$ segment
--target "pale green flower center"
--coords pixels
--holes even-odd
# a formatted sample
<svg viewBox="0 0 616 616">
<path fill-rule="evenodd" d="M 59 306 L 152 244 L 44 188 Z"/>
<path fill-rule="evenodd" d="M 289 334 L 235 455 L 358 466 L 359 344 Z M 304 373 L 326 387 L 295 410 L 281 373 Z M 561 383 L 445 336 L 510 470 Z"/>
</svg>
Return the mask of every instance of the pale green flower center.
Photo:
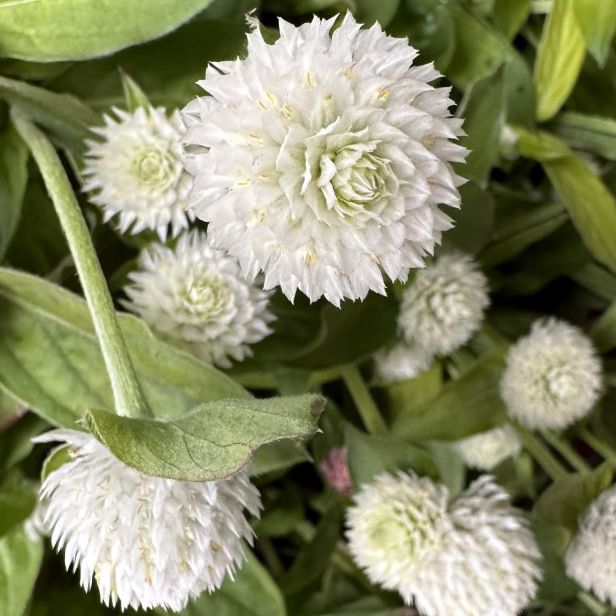
<svg viewBox="0 0 616 616">
<path fill-rule="evenodd" d="M 232 295 L 227 287 L 220 278 L 214 277 L 207 277 L 198 279 L 188 280 L 184 291 L 181 298 L 184 308 L 193 315 L 198 315 L 202 320 L 215 319 L 228 311 L 229 306 L 233 299 Z"/>
<path fill-rule="evenodd" d="M 175 160 L 167 153 L 159 148 L 152 147 L 143 149 L 136 152 L 132 161 L 132 171 L 140 184 L 160 190 L 165 188 L 173 182 L 175 177 Z"/>
</svg>

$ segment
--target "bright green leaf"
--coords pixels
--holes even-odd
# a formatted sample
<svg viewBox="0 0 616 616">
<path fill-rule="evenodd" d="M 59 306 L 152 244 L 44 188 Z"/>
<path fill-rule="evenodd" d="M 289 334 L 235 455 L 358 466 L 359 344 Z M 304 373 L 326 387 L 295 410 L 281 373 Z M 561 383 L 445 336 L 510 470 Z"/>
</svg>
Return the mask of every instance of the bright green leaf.
<svg viewBox="0 0 616 616">
<path fill-rule="evenodd" d="M 511 41 L 526 21 L 530 12 L 531 4 L 530 0 L 495 0 L 494 11 L 493 17 L 496 27 Z"/>
<path fill-rule="evenodd" d="M 554 131 L 574 148 L 586 150 L 613 161 L 616 161 L 616 120 L 611 118 L 595 116 L 573 112 L 566 112 L 558 115 L 553 124 Z"/>
<path fill-rule="evenodd" d="M 124 96 L 124 105 L 128 111 L 133 112 L 141 107 L 148 108 L 152 105 L 141 88 L 129 74 L 122 70 L 120 70 L 120 74 Z"/>
<path fill-rule="evenodd" d="M 582 30 L 589 51 L 600 65 L 604 64 L 610 49 L 610 45 L 616 31 L 616 2 L 612 0 L 573 0 L 575 13 Z"/>
</svg>

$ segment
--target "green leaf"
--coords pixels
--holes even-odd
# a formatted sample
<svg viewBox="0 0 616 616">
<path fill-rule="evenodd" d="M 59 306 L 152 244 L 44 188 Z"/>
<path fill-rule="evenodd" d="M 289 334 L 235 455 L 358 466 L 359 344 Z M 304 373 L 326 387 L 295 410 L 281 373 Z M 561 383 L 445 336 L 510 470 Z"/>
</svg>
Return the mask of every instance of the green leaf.
<svg viewBox="0 0 616 616">
<path fill-rule="evenodd" d="M 589 333 L 597 349 L 601 353 L 605 353 L 616 347 L 616 301 L 609 306 L 609 307 L 593 325 Z"/>
<path fill-rule="evenodd" d="M 84 300 L 60 287 L 31 275 L 0 267 L 0 385 L 16 398 L 55 425 L 72 427 L 87 408 L 113 408 L 113 398 L 87 306 Z M 249 397 L 248 392 L 216 369 L 156 339 L 142 321 L 130 315 L 120 314 L 120 323 L 148 401 L 155 414 L 164 417 L 180 417 L 200 403 L 227 398 Z"/>
<path fill-rule="evenodd" d="M 122 417 L 106 411 L 88 410 L 85 415 L 85 425 L 111 451 L 126 464 L 146 474 L 186 481 L 209 481 L 230 476 L 245 466 L 257 448 L 264 444 L 285 439 L 305 439 L 317 432 L 317 423 L 325 401 L 321 396 L 304 395 L 263 399 L 241 399 L 219 400 L 201 405 L 188 414 L 176 420 L 163 421 Z"/>
<path fill-rule="evenodd" d="M 297 442 L 290 440 L 285 440 L 264 445 L 255 452 L 250 468 L 251 475 L 256 476 L 288 469 L 303 462 L 311 461 L 311 458 L 303 443 Z"/>
<path fill-rule="evenodd" d="M 43 549 L 42 541 L 32 541 L 28 539 L 22 529 L 19 528 L 0 538 L 0 613 L 4 616 L 24 616 L 42 561 Z"/>
<path fill-rule="evenodd" d="M 616 29 L 616 3 L 612 0 L 574 0 L 574 6 L 575 14 L 581 27 L 587 47 L 600 66 L 605 64 Z"/>
<path fill-rule="evenodd" d="M 551 128 L 572 147 L 592 152 L 609 160 L 616 161 L 616 120 L 611 118 L 595 116 L 573 112 L 566 112 L 558 115 Z"/>
<path fill-rule="evenodd" d="M 531 4 L 530 0 L 495 0 L 493 19 L 496 26 L 509 40 L 513 39 L 526 21 L 530 12 Z"/>
<path fill-rule="evenodd" d="M 364 24 L 370 25 L 375 22 L 379 22 L 381 26 L 387 26 L 392 20 L 395 15 L 401 0 L 380 0 L 376 2 L 373 0 L 353 0 L 357 8 L 356 13 L 357 19 Z"/>
<path fill-rule="evenodd" d="M 94 0 L 40 0 L 36 2 L 6 2 L 0 5 L 0 55 L 41 62 L 81 59 L 109 54 L 117 50 L 158 37 L 174 29 L 210 4 L 211 0 L 185 0 L 171 4 L 165 0 L 149 0 L 146 11 L 139 0 L 109 0 L 105 3 Z"/>
<path fill-rule="evenodd" d="M 0 135 L 0 263 L 4 259 L 8 246 L 15 232 L 20 217 L 22 203 L 25 192 L 28 177 L 27 164 L 29 154 L 27 148 L 18 135 L 11 122 Z"/>
<path fill-rule="evenodd" d="M 598 264 L 590 262 L 570 273 L 570 277 L 579 284 L 594 293 L 599 297 L 604 299 L 609 302 L 616 300 L 616 275 Z"/>
<path fill-rule="evenodd" d="M 0 389 L 0 432 L 11 426 L 16 421 L 26 412 L 24 405 L 9 394 Z"/>
<path fill-rule="evenodd" d="M 276 584 L 267 571 L 258 561 L 252 553 L 246 550 L 247 560 L 239 571 L 234 575 L 234 579 L 228 577 L 220 589 L 211 594 L 205 592 L 180 613 L 180 616 L 286 616 L 287 614 L 283 598 Z M 170 613 L 157 608 L 154 613 L 166 616 Z"/>
<path fill-rule="evenodd" d="M 3 482 L 0 486 L 0 537 L 6 534 L 27 519 L 33 511 L 37 501 L 36 496 L 36 487 L 31 483 L 26 481 L 17 473 L 11 473 Z"/>
<path fill-rule="evenodd" d="M 123 70 L 120 70 L 120 75 L 123 89 L 125 106 L 129 112 L 133 112 L 141 107 L 145 108 L 149 108 L 151 105 L 147 97 L 141 88 L 131 76 Z"/>
<path fill-rule="evenodd" d="M 583 34 L 574 10 L 574 0 L 554 0 L 551 11 L 545 22 L 541 39 L 539 44 L 534 71 L 534 79 L 537 95 L 536 117 L 540 121 L 544 121 L 555 115 L 572 91 L 581 69 L 585 51 Z"/>
</svg>

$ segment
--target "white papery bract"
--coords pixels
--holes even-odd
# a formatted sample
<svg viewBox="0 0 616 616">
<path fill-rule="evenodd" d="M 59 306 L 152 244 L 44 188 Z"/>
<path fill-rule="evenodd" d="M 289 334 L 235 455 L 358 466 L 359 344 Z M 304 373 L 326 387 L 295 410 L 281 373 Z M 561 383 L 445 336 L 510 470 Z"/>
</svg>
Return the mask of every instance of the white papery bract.
<svg viewBox="0 0 616 616">
<path fill-rule="evenodd" d="M 412 602 L 423 616 L 472 616 L 483 615 L 514 616 L 527 606 L 536 593 L 541 571 L 538 565 L 540 554 L 536 542 L 523 517 L 510 503 L 508 495 L 488 476 L 483 476 L 472 484 L 462 495 L 450 502 L 447 488 L 411 474 L 383 474 L 366 486 L 354 497 L 355 505 L 348 510 L 347 519 L 349 548 L 354 559 L 374 583 L 399 592 L 409 606 Z"/>
<path fill-rule="evenodd" d="M 433 359 L 433 355 L 427 352 L 421 347 L 417 345 L 410 345 L 405 342 L 398 342 L 390 348 L 380 351 L 374 356 L 376 376 L 385 383 L 393 383 L 402 381 L 412 379 L 430 367 Z"/>
<path fill-rule="evenodd" d="M 616 578 L 616 487 L 611 487 L 592 502 L 582 518 L 578 531 L 568 548 L 565 556 L 566 572 L 573 579 L 584 589 L 592 592 L 603 601 L 608 601 L 616 607 L 616 586 L 614 582 Z"/>
<path fill-rule="evenodd" d="M 232 574 L 245 560 L 243 539 L 252 544 L 253 532 L 245 516 L 244 509 L 257 516 L 260 509 L 260 496 L 244 471 L 225 480 L 206 482 L 187 482 L 147 476 L 123 464 L 90 434 L 72 430 L 56 430 L 36 438 L 37 442 L 64 440 L 69 446 L 73 459 L 48 475 L 41 488 L 41 499 L 45 507 L 45 527 L 49 530 L 54 548 L 64 549 L 66 567 L 80 570 L 81 585 L 88 591 L 95 578 L 103 604 L 145 609 L 161 607 L 176 611 L 183 609 L 189 599 L 219 588 L 226 576 Z"/>
<path fill-rule="evenodd" d="M 435 88 L 429 83 L 441 76 L 431 65 L 412 66 L 418 52 L 406 40 L 387 37 L 378 24 L 364 30 L 349 13 L 331 35 L 335 20 L 317 19 L 298 27 L 280 20 L 280 38 L 272 45 L 266 44 L 258 28 L 249 34 L 246 59 L 212 64 L 200 84 L 210 96 L 197 99 L 184 109 L 187 132 L 188 169 L 195 177 L 190 203 L 197 216 L 209 223 L 209 232 L 216 244 L 238 258 L 245 273 L 251 277 L 263 270 L 267 289 L 278 285 L 292 301 L 298 288 L 313 301 L 323 296 L 336 305 L 344 298 L 363 299 L 370 290 L 385 294 L 384 275 L 393 280 L 406 280 L 409 269 L 422 266 L 424 254 L 431 254 L 443 231 L 451 227 L 451 219 L 437 207 L 442 204 L 458 207 L 461 202 L 457 188 L 462 182 L 449 163 L 463 161 L 468 151 L 452 141 L 462 134 L 461 120 L 450 117 L 449 88 Z"/>
<path fill-rule="evenodd" d="M 466 343 L 479 328 L 483 320 L 485 311 L 489 304 L 487 279 L 473 258 L 461 252 L 454 252 L 440 256 L 431 266 L 417 272 L 412 283 L 404 292 L 398 322 L 401 331 L 407 342 L 418 344 L 428 352 L 438 355 L 448 354 Z"/>
<path fill-rule="evenodd" d="M 259 341 L 272 332 L 268 325 L 274 318 L 268 308 L 269 293 L 244 280 L 236 260 L 213 248 L 203 232 L 193 231 L 180 238 L 175 249 L 156 244 L 144 253 L 141 260 L 142 269 L 129 275 L 131 283 L 125 290 L 129 300 L 123 305 L 140 316 L 166 339 L 183 347 L 204 360 L 225 367 L 231 366 L 230 358 L 239 362 L 252 353 L 249 345 Z"/>
<path fill-rule="evenodd" d="M 130 229 L 135 234 L 147 229 L 156 230 L 161 239 L 166 239 L 169 229 L 174 237 L 187 227 L 193 216 L 187 209 L 187 199 L 192 182 L 190 175 L 183 169 L 183 153 L 181 139 L 185 131 L 179 111 L 174 111 L 169 117 L 163 108 L 140 107 L 131 113 L 114 107 L 114 116 L 104 115 L 105 126 L 91 128 L 102 140 L 88 140 L 83 173 L 85 179 L 84 190 L 91 192 L 90 200 L 102 209 L 105 223 L 117 215 L 119 229 L 123 233 Z"/>
<path fill-rule="evenodd" d="M 489 471 L 508 458 L 517 454 L 521 448 L 521 443 L 515 431 L 509 426 L 502 426 L 480 433 L 476 434 L 456 442 L 454 447 L 467 466 L 481 470 Z"/>
<path fill-rule="evenodd" d="M 512 417 L 530 429 L 563 429 L 586 415 L 598 399 L 602 385 L 602 370 L 601 363 L 588 337 L 576 327 L 554 318 L 549 318 L 534 322 L 530 333 L 515 344 L 508 353 L 506 370 L 501 381 L 501 394 Z"/>
</svg>

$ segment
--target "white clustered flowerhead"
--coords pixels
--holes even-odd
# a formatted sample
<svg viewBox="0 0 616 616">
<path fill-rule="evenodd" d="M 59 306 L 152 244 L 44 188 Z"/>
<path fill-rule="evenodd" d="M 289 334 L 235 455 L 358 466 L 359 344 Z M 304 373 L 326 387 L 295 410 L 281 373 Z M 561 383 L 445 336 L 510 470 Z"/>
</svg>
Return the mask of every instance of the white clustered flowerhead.
<svg viewBox="0 0 616 616">
<path fill-rule="evenodd" d="M 163 107 L 139 107 L 132 113 L 114 107 L 115 117 L 104 115 L 105 126 L 91 128 L 102 140 L 88 140 L 83 173 L 85 178 L 84 189 L 90 193 L 90 201 L 102 209 L 105 223 L 117 216 L 120 232 L 125 233 L 130 227 L 133 235 L 148 229 L 156 231 L 163 241 L 170 230 L 173 237 L 188 227 L 190 220 L 194 220 L 193 214 L 187 210 L 187 200 L 192 182 L 190 175 L 183 169 L 183 149 L 181 141 L 185 131 L 180 112 L 176 110 L 169 117 Z"/>
<path fill-rule="evenodd" d="M 64 549 L 66 569 L 80 570 L 80 583 L 87 592 L 95 579 L 104 605 L 149 609 L 158 607 L 180 612 L 190 599 L 219 588 L 226 576 L 231 575 L 245 560 L 243 539 L 252 545 L 253 532 L 243 510 L 257 516 L 261 506 L 260 496 L 244 470 L 229 479 L 205 482 L 187 482 L 147 476 L 125 465 L 90 434 L 71 430 L 55 430 L 36 438 L 37 442 L 64 441 L 69 445 L 72 459 L 48 475 L 41 488 L 40 495 L 45 508 L 44 524 L 57 551 Z"/>
<path fill-rule="evenodd" d="M 601 494 L 589 507 L 583 517 L 578 530 L 567 550 L 565 557 L 566 571 L 568 576 L 575 580 L 582 588 L 593 593 L 603 601 L 608 601 L 616 607 L 616 586 L 614 582 L 616 575 L 616 487 L 612 487 Z"/>
<path fill-rule="evenodd" d="M 429 368 L 433 360 L 433 355 L 418 345 L 410 345 L 403 341 L 399 341 L 390 348 L 380 351 L 374 356 L 375 364 L 375 371 L 378 378 L 386 383 L 393 383 L 413 379 L 421 373 Z"/>
<path fill-rule="evenodd" d="M 174 250 L 158 243 L 142 254 L 141 270 L 128 275 L 131 282 L 124 290 L 130 300 L 124 302 L 125 307 L 139 315 L 164 338 L 186 349 L 202 359 L 224 367 L 231 367 L 230 358 L 239 362 L 251 354 L 250 345 L 261 340 L 272 332 L 268 324 L 275 320 L 268 308 L 270 293 L 245 280 L 235 259 L 225 255 L 219 250 L 211 246 L 205 233 L 196 230 L 182 236 Z"/>
<path fill-rule="evenodd" d="M 431 265 L 417 272 L 411 285 L 405 290 L 401 304 L 398 325 L 407 342 L 417 344 L 435 355 L 446 355 L 465 344 L 480 327 L 489 303 L 488 281 L 474 259 L 468 255 L 457 251 L 442 255 Z"/>
<path fill-rule="evenodd" d="M 554 318 L 538 320 L 533 325 L 530 333 L 512 346 L 508 354 L 506 368 L 501 381 L 501 394 L 511 417 L 530 429 L 563 429 L 588 414 L 600 395 L 602 387 L 602 365 L 589 338 L 576 327 Z"/>
<path fill-rule="evenodd" d="M 405 473 L 381 475 L 364 487 L 354 498 L 355 503 L 347 512 L 347 536 L 351 553 L 357 564 L 364 569 L 372 582 L 400 593 L 407 605 L 413 604 L 423 616 L 475 616 L 479 614 L 505 616 L 514 616 L 524 609 L 536 594 L 541 573 L 538 563 L 541 557 L 538 547 L 525 519 L 510 503 L 507 493 L 488 476 L 480 477 L 460 496 L 450 501 L 447 488 L 428 479 Z"/>
<path fill-rule="evenodd" d="M 515 431 L 509 426 L 501 426 L 484 432 L 476 434 L 456 442 L 454 448 L 467 466 L 485 471 L 489 471 L 508 458 L 517 454 L 521 448 L 521 443 Z"/>
<path fill-rule="evenodd" d="M 238 258 L 247 277 L 264 271 L 266 290 L 278 285 L 292 302 L 298 288 L 313 302 L 322 296 L 337 306 L 343 298 L 363 299 L 370 290 L 385 294 L 385 278 L 405 281 L 410 268 L 422 267 L 425 254 L 432 254 L 442 232 L 452 226 L 452 220 L 438 208 L 440 203 L 459 208 L 460 196 L 457 187 L 463 183 L 449 163 L 463 161 L 468 151 L 453 141 L 462 133 L 462 120 L 450 117 L 450 89 L 429 84 L 442 76 L 430 64 L 414 66 L 417 52 L 406 40 L 387 36 L 377 24 L 366 30 L 348 13 L 332 34 L 336 19 L 317 19 L 298 28 L 280 19 L 280 38 L 273 44 L 266 44 L 258 28 L 249 33 L 246 59 L 210 64 L 200 85 L 210 96 L 199 98 L 185 108 L 187 168 L 195 178 L 189 204 L 199 218 L 209 222 L 209 232 L 217 245 Z"/>
</svg>

